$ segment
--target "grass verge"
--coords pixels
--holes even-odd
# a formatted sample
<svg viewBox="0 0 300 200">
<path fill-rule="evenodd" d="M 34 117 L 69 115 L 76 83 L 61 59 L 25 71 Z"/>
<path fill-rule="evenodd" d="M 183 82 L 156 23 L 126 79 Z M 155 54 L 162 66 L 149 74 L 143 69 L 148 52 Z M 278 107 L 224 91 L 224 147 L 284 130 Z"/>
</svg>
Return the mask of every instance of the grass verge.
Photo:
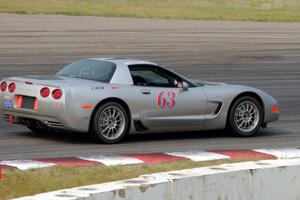
<svg viewBox="0 0 300 200">
<path fill-rule="evenodd" d="M 263 21 L 282 21 L 287 22 L 296 21 L 300 22 L 300 0 L 163 0 L 165 1 L 157 0 L 0 0 L 0 12 L 6 13 L 39 14 L 55 14 L 76 15 L 99 16 L 122 17 L 153 18 L 176 19 L 190 19 L 213 20 L 240 20 Z"/>
<path fill-rule="evenodd" d="M 55 190 L 68 188 L 85 185 L 94 184 L 126 179 L 135 178 L 141 175 L 145 174 L 176 170 L 193 168 L 216 165 L 227 163 L 232 163 L 246 161 L 250 160 L 238 160 L 234 159 L 232 160 L 224 160 L 203 162 L 183 161 L 174 162 L 155 165 L 137 165 L 121 166 L 109 167 L 103 166 L 81 167 L 62 167 L 58 166 L 49 168 L 37 169 L 25 171 L 13 170 L 5 170 L 4 177 L 0 182 L 0 199 L 8 199 L 42 193 Z"/>
</svg>

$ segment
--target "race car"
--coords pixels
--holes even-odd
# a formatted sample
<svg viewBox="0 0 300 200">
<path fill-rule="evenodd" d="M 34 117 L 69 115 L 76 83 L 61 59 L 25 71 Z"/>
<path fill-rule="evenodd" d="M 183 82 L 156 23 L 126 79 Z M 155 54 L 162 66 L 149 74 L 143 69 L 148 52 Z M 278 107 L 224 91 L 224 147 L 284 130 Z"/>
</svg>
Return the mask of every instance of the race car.
<svg viewBox="0 0 300 200">
<path fill-rule="evenodd" d="M 190 80 L 175 72 L 152 62 L 123 58 L 91 58 L 80 60 L 70 64 L 54 75 L 32 76 L 22 76 L 5 78 L 1 81 L 0 102 L 1 115 L 7 122 L 21 124 L 35 132 L 40 132 L 52 129 L 61 129 L 69 131 L 90 133 L 96 140 L 105 143 L 117 143 L 128 134 L 162 132 L 179 132 L 209 130 L 226 129 L 237 136 L 252 136 L 258 133 L 260 127 L 266 127 L 267 123 L 278 120 L 279 116 L 278 102 L 272 97 L 261 90 L 250 87 L 220 83 Z"/>
</svg>

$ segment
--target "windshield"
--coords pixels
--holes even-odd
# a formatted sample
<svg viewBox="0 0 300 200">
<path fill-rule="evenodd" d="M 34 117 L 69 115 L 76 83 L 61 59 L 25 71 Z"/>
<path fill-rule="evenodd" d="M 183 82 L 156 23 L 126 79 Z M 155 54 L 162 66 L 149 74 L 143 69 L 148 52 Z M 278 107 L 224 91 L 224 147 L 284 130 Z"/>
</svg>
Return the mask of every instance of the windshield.
<svg viewBox="0 0 300 200">
<path fill-rule="evenodd" d="M 93 60 L 80 60 L 75 62 L 68 65 L 55 75 L 77 78 L 93 80 L 109 83 L 114 73 L 116 68 L 116 64 L 107 61 Z"/>
</svg>

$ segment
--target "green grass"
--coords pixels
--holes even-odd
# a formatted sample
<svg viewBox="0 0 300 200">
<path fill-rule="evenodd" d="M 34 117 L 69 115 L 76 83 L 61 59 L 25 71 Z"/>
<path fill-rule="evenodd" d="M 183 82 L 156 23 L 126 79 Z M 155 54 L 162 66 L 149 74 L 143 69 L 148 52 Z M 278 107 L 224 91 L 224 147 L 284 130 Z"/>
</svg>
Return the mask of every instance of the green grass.
<svg viewBox="0 0 300 200">
<path fill-rule="evenodd" d="M 121 17 L 151 18 L 180 19 L 222 20 L 240 20 L 263 21 L 284 21 L 282 22 L 300 21 L 300 0 L 0 0 L 0 12 L 4 13 L 41 14 L 54 14 L 100 16 Z"/>
<path fill-rule="evenodd" d="M 192 168 L 237 162 L 246 161 L 246 157 L 245 160 L 224 160 L 204 162 L 181 161 L 168 163 L 157 165 L 135 165 L 123 166 L 107 167 L 103 166 L 83 167 L 61 167 L 59 166 L 55 167 L 23 171 L 15 170 L 4 170 L 4 178 L 0 182 L 0 199 L 2 200 L 25 196 L 61 189 L 85 185 L 108 182 L 132 178 L 135 178 L 143 174 L 155 173 L 159 172 L 176 170 Z"/>
</svg>

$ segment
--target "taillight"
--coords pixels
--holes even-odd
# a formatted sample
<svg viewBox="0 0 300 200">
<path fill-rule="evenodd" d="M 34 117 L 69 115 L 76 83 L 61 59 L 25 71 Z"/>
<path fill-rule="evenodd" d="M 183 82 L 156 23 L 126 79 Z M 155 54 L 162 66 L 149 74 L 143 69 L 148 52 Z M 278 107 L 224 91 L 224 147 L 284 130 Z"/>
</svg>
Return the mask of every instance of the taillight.
<svg viewBox="0 0 300 200">
<path fill-rule="evenodd" d="M 4 92 L 7 88 L 7 83 L 6 82 L 2 82 L 1 85 L 1 91 Z"/>
<path fill-rule="evenodd" d="M 16 88 L 16 84 L 14 83 L 10 83 L 8 87 L 9 92 L 12 93 L 14 92 Z"/>
<path fill-rule="evenodd" d="M 50 94 L 50 89 L 46 87 L 45 87 L 41 89 L 40 93 L 41 97 L 45 98 L 49 96 Z"/>
<path fill-rule="evenodd" d="M 59 89 L 55 89 L 52 93 L 52 97 L 55 99 L 60 99 L 62 96 L 62 91 Z"/>
</svg>

